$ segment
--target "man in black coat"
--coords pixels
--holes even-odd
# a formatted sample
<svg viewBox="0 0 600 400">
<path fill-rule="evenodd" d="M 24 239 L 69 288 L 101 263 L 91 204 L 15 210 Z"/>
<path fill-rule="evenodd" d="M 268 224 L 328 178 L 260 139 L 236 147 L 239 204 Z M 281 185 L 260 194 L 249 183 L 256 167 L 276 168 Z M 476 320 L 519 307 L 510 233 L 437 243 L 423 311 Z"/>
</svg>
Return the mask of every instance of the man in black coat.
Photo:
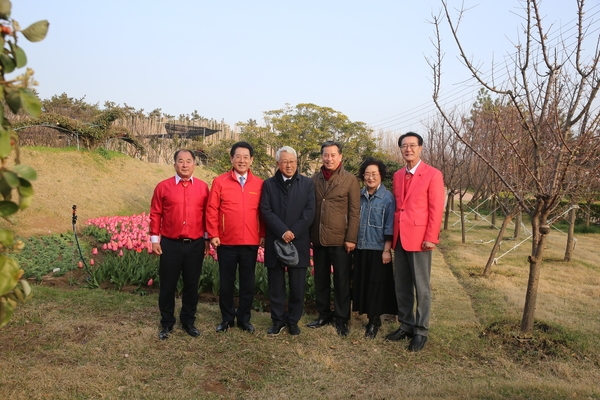
<svg viewBox="0 0 600 400">
<path fill-rule="evenodd" d="M 276 152 L 276 158 L 278 170 L 273 177 L 266 180 L 263 185 L 260 206 L 260 211 L 267 228 L 265 242 L 265 262 L 268 272 L 269 294 L 270 298 L 272 325 L 266 332 L 271 335 L 278 335 L 287 324 L 290 335 L 297 335 L 301 332 L 297 324 L 304 311 L 304 297 L 307 268 L 310 262 L 310 234 L 309 229 L 313 221 L 315 210 L 315 204 L 314 185 L 310 179 L 297 172 L 297 152 L 289 146 L 284 146 Z M 299 262 L 296 266 L 285 266 L 276 256 L 275 241 L 279 239 L 293 243 L 298 252 Z M 286 269 L 289 277 L 289 289 L 288 314 L 284 308 L 286 296 L 285 277 Z"/>
</svg>

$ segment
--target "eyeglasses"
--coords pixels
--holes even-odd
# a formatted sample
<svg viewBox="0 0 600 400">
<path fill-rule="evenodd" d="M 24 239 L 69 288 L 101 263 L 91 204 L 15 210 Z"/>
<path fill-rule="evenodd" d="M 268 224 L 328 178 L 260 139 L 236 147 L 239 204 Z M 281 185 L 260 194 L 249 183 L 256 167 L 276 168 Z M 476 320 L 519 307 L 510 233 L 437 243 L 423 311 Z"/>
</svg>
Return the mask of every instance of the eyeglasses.
<svg viewBox="0 0 600 400">
<path fill-rule="evenodd" d="M 297 161 L 293 160 L 288 160 L 290 161 L 285 160 L 287 161 L 279 161 L 280 164 L 293 166 L 296 165 Z"/>
<path fill-rule="evenodd" d="M 372 173 L 367 173 L 363 174 L 363 177 L 366 179 L 368 179 L 372 177 L 373 178 L 377 178 L 380 174 L 376 172 Z"/>
<path fill-rule="evenodd" d="M 417 144 L 412 143 L 410 144 L 404 144 L 399 147 L 403 150 L 405 150 L 409 148 L 412 150 L 420 146 Z"/>
</svg>

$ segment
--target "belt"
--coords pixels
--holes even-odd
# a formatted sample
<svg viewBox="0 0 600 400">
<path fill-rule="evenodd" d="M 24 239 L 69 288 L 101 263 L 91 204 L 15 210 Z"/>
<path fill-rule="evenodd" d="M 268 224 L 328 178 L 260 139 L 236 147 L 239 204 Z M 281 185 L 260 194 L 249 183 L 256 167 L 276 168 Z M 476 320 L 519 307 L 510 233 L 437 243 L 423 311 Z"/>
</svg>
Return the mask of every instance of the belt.
<svg viewBox="0 0 600 400">
<path fill-rule="evenodd" d="M 200 239 L 182 238 L 178 238 L 174 239 L 170 238 L 165 238 L 172 241 L 179 242 L 186 244 L 194 242 Z"/>
</svg>

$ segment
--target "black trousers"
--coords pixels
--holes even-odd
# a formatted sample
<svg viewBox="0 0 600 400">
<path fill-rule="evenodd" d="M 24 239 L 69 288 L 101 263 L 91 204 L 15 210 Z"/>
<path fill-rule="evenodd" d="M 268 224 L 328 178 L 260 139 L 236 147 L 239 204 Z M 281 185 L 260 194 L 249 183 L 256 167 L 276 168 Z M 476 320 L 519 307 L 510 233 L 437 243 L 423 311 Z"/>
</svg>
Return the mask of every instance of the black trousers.
<svg viewBox="0 0 600 400">
<path fill-rule="evenodd" d="M 347 322 L 350 318 L 351 296 L 350 285 L 352 269 L 352 254 L 347 253 L 344 246 L 332 246 L 328 247 L 320 246 L 314 246 L 313 250 L 314 272 L 314 278 L 316 301 L 316 307 L 319 314 L 319 318 L 324 319 L 330 317 L 332 313 L 331 308 L 331 265 L 334 269 L 333 277 L 334 287 L 334 306 L 333 315 L 338 322 Z"/>
<path fill-rule="evenodd" d="M 307 267 L 288 267 L 287 272 L 289 279 L 289 290 L 288 313 L 285 313 L 286 288 L 285 275 L 285 267 L 279 264 L 271 268 L 268 268 L 268 282 L 271 311 L 271 316 L 273 324 L 297 324 L 302 316 L 304 309 L 304 299 Z"/>
<path fill-rule="evenodd" d="M 173 327 L 176 321 L 174 316 L 175 300 L 175 294 L 179 277 L 183 277 L 182 306 L 180 314 L 180 321 L 182 325 L 194 325 L 198 301 L 198 287 L 203 265 L 205 245 L 205 239 L 200 239 L 187 243 L 162 237 L 161 241 L 162 255 L 160 256 L 159 269 L 160 288 L 159 293 L 159 307 L 161 315 L 161 326 L 166 327 Z"/>
<path fill-rule="evenodd" d="M 222 316 L 222 321 L 233 323 L 235 317 L 239 323 L 249 323 L 253 304 L 255 285 L 255 275 L 256 261 L 259 245 L 220 245 L 217 249 L 220 277 L 220 286 L 219 305 Z M 237 310 L 235 309 L 234 302 L 236 271 L 237 272 L 239 268 L 239 305 Z"/>
</svg>

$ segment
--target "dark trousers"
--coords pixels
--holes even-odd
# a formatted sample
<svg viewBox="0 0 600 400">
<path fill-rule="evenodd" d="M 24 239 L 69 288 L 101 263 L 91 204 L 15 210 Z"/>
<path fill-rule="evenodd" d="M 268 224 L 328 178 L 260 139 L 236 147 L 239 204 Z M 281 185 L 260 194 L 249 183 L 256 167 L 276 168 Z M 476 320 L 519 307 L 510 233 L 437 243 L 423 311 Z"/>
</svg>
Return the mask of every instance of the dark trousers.
<svg viewBox="0 0 600 400">
<path fill-rule="evenodd" d="M 337 321 L 343 322 L 347 322 L 350 318 L 351 294 L 350 290 L 352 255 L 346 252 L 344 246 L 332 246 L 330 247 L 318 246 L 313 247 L 314 274 L 314 278 L 316 301 L 316 307 L 321 319 L 329 318 L 332 315 L 330 298 L 331 294 L 331 266 L 333 265 L 334 271 L 333 275 L 334 289 L 334 304 L 333 315 Z"/>
<path fill-rule="evenodd" d="M 398 319 L 401 324 L 401 328 L 406 332 L 428 336 L 430 314 L 431 296 L 430 281 L 432 257 L 432 251 L 409 252 L 404 250 L 400 242 L 397 243 L 394 256 L 395 276 L 394 274 L 396 295 L 398 304 Z M 416 313 L 415 310 L 415 301 L 416 303 Z"/>
<path fill-rule="evenodd" d="M 180 321 L 182 325 L 194 325 L 198 301 L 198 287 L 204 258 L 205 240 L 200 239 L 187 243 L 162 237 L 161 242 L 162 253 L 159 263 L 159 274 L 160 284 L 158 304 L 161 315 L 161 326 L 166 327 L 173 327 L 176 321 L 174 314 L 175 302 L 175 294 L 179 277 L 183 277 L 182 306 L 180 314 Z"/>
<path fill-rule="evenodd" d="M 259 245 L 220 245 L 217 249 L 220 277 L 220 286 L 219 305 L 222 316 L 222 321 L 233 323 L 235 317 L 239 323 L 249 323 L 253 304 L 255 285 L 255 277 L 256 259 Z M 235 310 L 234 299 L 236 273 L 239 267 L 239 305 L 237 311 Z"/>
<path fill-rule="evenodd" d="M 297 324 L 302 316 L 304 309 L 304 298 L 307 267 L 288 267 L 287 271 L 289 279 L 289 289 L 288 312 L 289 313 L 285 314 L 286 285 L 285 278 L 285 267 L 281 265 L 277 265 L 268 269 L 268 282 L 271 311 L 271 316 L 273 324 Z"/>
</svg>

